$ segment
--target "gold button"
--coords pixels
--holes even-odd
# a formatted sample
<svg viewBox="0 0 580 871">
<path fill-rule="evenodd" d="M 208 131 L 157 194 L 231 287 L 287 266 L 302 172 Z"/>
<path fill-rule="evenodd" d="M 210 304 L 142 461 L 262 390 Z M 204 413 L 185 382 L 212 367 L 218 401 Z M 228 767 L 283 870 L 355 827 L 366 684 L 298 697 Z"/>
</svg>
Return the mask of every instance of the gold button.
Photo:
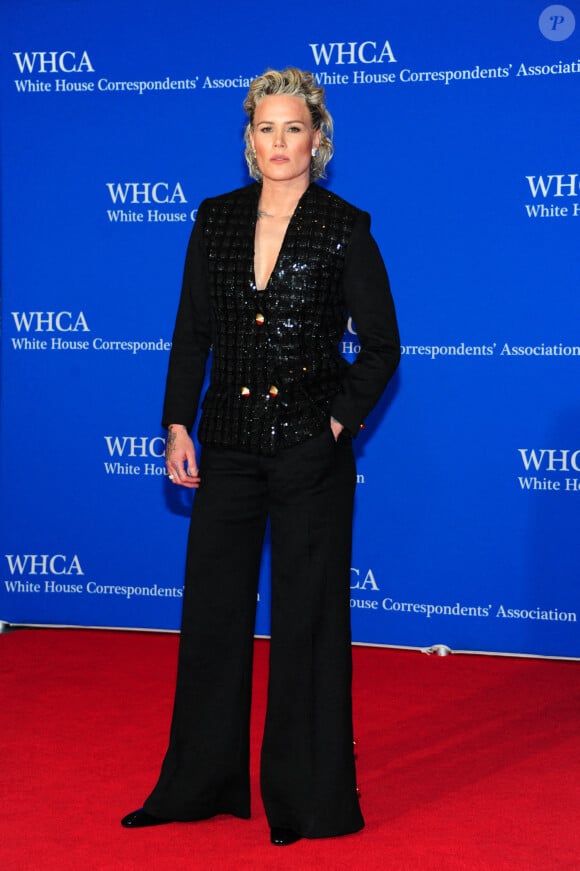
<svg viewBox="0 0 580 871">
<path fill-rule="evenodd" d="M 260 313 L 258 313 L 255 318 L 255 322 L 259 325 L 261 325 L 264 323 L 265 319 L 264 315 Z"/>
<path fill-rule="evenodd" d="M 274 397 L 278 395 L 279 391 L 277 387 L 274 385 L 272 385 L 269 390 L 269 395 Z"/>
<path fill-rule="evenodd" d="M 250 390 L 249 388 L 244 386 L 245 387 L 242 387 L 240 392 L 242 396 L 246 397 L 250 395 Z"/>
</svg>

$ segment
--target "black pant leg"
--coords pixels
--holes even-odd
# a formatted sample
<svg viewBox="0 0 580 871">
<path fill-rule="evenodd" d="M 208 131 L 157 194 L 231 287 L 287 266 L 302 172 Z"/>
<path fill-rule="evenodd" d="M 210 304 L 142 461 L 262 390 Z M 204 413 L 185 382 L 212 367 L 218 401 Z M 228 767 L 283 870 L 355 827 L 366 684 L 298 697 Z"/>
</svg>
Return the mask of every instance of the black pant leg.
<svg viewBox="0 0 580 871">
<path fill-rule="evenodd" d="M 195 495 L 189 536 L 177 683 L 169 746 L 158 783 L 144 806 L 147 811 L 163 818 L 183 820 L 199 819 L 219 813 L 229 813 L 242 817 L 250 816 L 249 769 L 249 731 L 253 638 L 260 559 L 266 520 L 265 485 L 257 459 L 237 452 L 205 449 L 202 453 L 200 466 L 201 486 Z"/>
<path fill-rule="evenodd" d="M 306 837 L 334 836 L 356 831 L 364 825 L 357 797 L 353 747 L 351 690 L 350 571 L 353 501 L 356 477 L 351 441 L 343 436 L 337 445 L 329 431 L 274 458 L 269 476 L 272 537 L 272 635 L 267 717 L 262 753 L 262 793 L 270 826 L 290 827 Z"/>
</svg>

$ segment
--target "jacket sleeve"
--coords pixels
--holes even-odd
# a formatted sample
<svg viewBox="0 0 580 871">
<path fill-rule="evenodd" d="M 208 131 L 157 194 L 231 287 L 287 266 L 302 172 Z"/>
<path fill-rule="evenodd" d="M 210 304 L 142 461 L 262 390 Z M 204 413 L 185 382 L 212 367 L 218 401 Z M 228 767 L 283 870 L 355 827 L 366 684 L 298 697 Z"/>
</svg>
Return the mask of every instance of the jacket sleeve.
<svg viewBox="0 0 580 871">
<path fill-rule="evenodd" d="M 343 293 L 357 332 L 360 351 L 352 364 L 346 371 L 343 379 L 341 392 L 336 395 L 331 406 L 331 415 L 342 424 L 352 436 L 356 436 L 365 418 L 378 401 L 398 365 L 400 357 L 400 342 L 396 316 L 387 273 L 377 245 L 370 232 L 370 216 L 364 211 L 355 224 L 347 252 L 343 277 Z"/>
<path fill-rule="evenodd" d="M 201 390 L 203 385 L 206 363 L 211 345 L 211 326 L 207 258 L 203 235 L 204 207 L 202 202 L 189 241 L 185 262 L 181 295 L 175 324 L 169 361 L 162 421 L 162 425 L 167 427 L 171 424 L 184 424 L 190 432 L 196 418 Z"/>
</svg>

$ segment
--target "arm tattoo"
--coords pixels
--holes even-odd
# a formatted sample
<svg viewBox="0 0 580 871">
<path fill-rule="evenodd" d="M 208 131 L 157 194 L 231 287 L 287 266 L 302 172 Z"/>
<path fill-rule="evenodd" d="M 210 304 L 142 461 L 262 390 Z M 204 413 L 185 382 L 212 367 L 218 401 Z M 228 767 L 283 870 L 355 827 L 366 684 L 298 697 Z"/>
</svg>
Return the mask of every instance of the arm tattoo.
<svg viewBox="0 0 580 871">
<path fill-rule="evenodd" d="M 170 429 L 168 433 L 166 444 L 166 451 L 165 455 L 167 461 L 170 455 L 174 448 L 176 439 L 176 432 Z"/>
</svg>

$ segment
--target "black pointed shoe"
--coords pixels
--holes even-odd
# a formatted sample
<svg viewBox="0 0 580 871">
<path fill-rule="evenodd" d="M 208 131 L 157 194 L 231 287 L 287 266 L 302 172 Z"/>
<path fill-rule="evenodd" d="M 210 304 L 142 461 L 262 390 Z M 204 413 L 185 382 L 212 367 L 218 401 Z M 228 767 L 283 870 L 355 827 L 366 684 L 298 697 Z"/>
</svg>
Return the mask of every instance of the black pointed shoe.
<svg viewBox="0 0 580 871">
<path fill-rule="evenodd" d="M 271 827 L 271 844 L 278 846 L 287 846 L 292 844 L 301 839 L 301 835 L 291 829 L 280 827 Z"/>
<path fill-rule="evenodd" d="M 121 821 L 121 825 L 126 828 L 139 828 L 148 827 L 165 824 L 172 822 L 171 820 L 163 819 L 150 814 L 141 808 L 125 816 Z"/>
</svg>

